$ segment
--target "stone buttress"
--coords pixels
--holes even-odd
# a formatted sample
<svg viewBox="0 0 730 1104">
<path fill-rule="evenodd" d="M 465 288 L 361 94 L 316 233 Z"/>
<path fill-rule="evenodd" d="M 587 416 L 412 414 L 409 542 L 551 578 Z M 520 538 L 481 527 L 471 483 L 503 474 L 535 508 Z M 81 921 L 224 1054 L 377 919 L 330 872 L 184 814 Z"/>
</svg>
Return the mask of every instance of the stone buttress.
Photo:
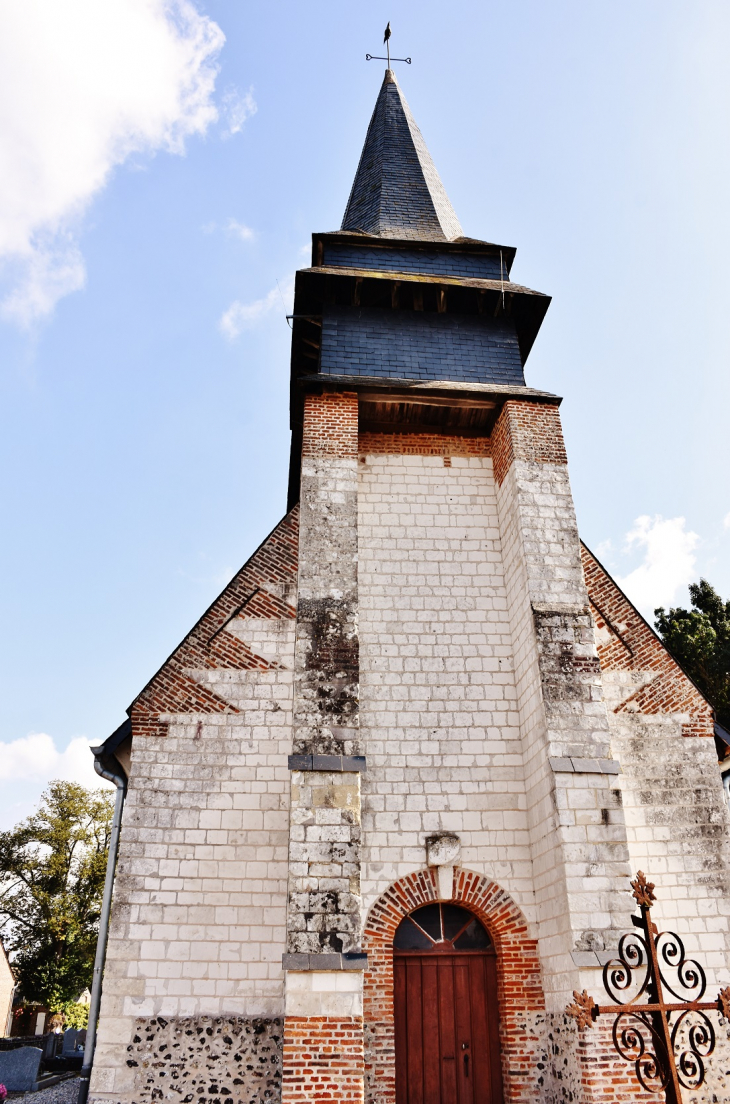
<svg viewBox="0 0 730 1104">
<path fill-rule="evenodd" d="M 198 1104 L 404 1104 L 402 1052 L 398 1073 L 393 941 L 400 922 L 417 908 L 442 902 L 468 909 L 487 930 L 495 955 L 499 1067 L 505 1104 L 621 1104 L 638 1096 L 631 1067 L 615 1057 L 605 1026 L 580 1035 L 563 1011 L 577 988 L 601 997 L 601 970 L 632 923 L 628 877 L 642 867 L 662 889 L 655 915 L 707 964 L 711 985 L 730 983 L 730 859 L 727 810 L 717 762 L 711 709 L 578 536 L 556 395 L 527 385 L 525 365 L 550 299 L 511 280 L 515 249 L 465 237 L 394 74 L 388 70 L 379 94 L 341 229 L 312 235 L 312 264 L 296 274 L 292 335 L 289 511 L 130 707 L 131 761 L 91 1095 L 96 1102 Z M 727 1099 L 728 1033 L 718 1022 L 718 1049 L 697 1104 Z"/>
<path fill-rule="evenodd" d="M 361 813 L 360 772 L 366 768 L 360 742 L 357 544 L 357 396 L 346 391 L 321 395 L 308 395 L 304 403 L 301 472 L 299 579 L 296 628 L 290 816 L 286 970 L 286 1023 L 284 1043 L 283 1101 L 304 1102 L 317 1097 L 347 1101 L 363 1099 L 363 1060 L 361 915 Z M 327 1057 L 312 1065 L 312 1049 Z"/>
</svg>

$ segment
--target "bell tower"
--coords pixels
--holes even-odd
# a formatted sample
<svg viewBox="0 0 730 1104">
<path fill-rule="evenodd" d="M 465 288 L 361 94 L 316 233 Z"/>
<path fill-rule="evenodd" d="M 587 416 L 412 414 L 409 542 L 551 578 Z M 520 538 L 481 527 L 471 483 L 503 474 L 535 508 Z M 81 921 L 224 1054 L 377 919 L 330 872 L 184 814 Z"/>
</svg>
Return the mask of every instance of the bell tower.
<svg viewBox="0 0 730 1104">
<path fill-rule="evenodd" d="M 340 231 L 313 235 L 312 267 L 296 273 L 291 384 L 292 449 L 290 503 L 300 502 L 299 580 L 295 654 L 286 969 L 284 1101 L 309 1100 L 324 1076 L 335 1100 L 356 1099 L 364 1069 L 385 1069 L 393 1040 L 392 1011 L 362 1039 L 368 1004 L 393 998 L 368 994 L 368 948 L 362 923 L 378 894 L 424 855 L 426 834 L 451 831 L 472 863 L 507 869 L 527 887 L 548 1003 L 560 1007 L 579 980 L 571 949 L 590 930 L 602 946 L 613 946 L 629 919 L 621 883 L 629 871 L 623 816 L 610 792 L 618 766 L 612 758 L 556 396 L 525 385 L 524 366 L 551 299 L 510 280 L 515 249 L 466 237 L 392 70 L 381 86 Z M 556 763 L 590 763 L 584 784 L 595 807 L 612 808 L 612 823 L 588 829 L 568 807 L 556 818 Z M 343 1039 L 343 1062 L 325 1073 L 306 1064 L 313 1049 L 334 1053 Z M 458 865 L 438 873 L 436 896 L 455 897 Z M 520 1049 L 538 1062 L 538 1027 Z M 586 887 L 583 877 L 590 856 L 603 874 Z M 489 823 L 512 823 L 514 831 L 489 832 Z"/>
</svg>

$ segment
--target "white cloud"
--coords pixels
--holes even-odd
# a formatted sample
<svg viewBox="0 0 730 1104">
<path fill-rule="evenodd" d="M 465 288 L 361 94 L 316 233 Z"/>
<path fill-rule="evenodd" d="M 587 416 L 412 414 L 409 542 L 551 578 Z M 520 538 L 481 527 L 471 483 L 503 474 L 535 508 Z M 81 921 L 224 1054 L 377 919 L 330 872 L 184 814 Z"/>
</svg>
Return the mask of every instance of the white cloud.
<svg viewBox="0 0 730 1104">
<path fill-rule="evenodd" d="M 44 783 L 56 779 L 78 782 L 86 786 L 94 787 L 107 784 L 96 773 L 93 766 L 93 759 L 88 742 L 82 737 L 73 738 L 63 751 L 58 750 L 52 737 L 44 733 L 34 733 L 7 743 L 0 743 L 0 782 L 16 782 L 39 781 Z"/>
<path fill-rule="evenodd" d="M 258 108 L 253 96 L 252 86 L 245 95 L 235 88 L 228 89 L 222 97 L 221 106 L 222 112 L 227 124 L 220 136 L 224 139 L 229 138 L 240 132 L 247 119 L 256 114 Z"/>
<path fill-rule="evenodd" d="M 198 12 L 190 0 L 78 0 L 66 5 L 55 0 L 0 0 L 0 258 L 5 292 L 1 307 L 4 316 L 26 327 L 49 313 L 59 298 L 83 286 L 86 273 L 77 240 L 84 211 L 107 182 L 113 169 L 134 154 L 152 154 L 160 149 L 182 155 L 187 137 L 203 134 L 219 115 L 212 99 L 217 72 L 215 61 L 225 37 L 215 22 Z"/>
<path fill-rule="evenodd" d="M 643 562 L 626 576 L 616 578 L 619 584 L 633 602 L 649 620 L 653 622 L 653 610 L 660 605 L 668 606 L 674 601 L 680 588 L 685 587 L 696 579 L 696 561 L 695 550 L 700 540 L 698 534 L 687 530 L 685 517 L 665 519 L 660 515 L 651 516 L 645 515 L 636 519 L 634 526 L 626 535 L 627 550 L 641 549 L 644 553 Z"/>
<path fill-rule="evenodd" d="M 723 521 L 723 527 L 726 529 L 730 529 L 730 513 L 728 513 L 725 517 Z"/>
<path fill-rule="evenodd" d="M 58 779 L 77 782 L 89 788 L 110 788 L 110 784 L 96 774 L 93 767 L 93 759 L 88 742 L 82 737 L 73 738 L 63 750 L 57 748 L 52 737 L 44 733 L 34 733 L 6 743 L 0 742 L 0 830 L 6 830 L 35 811 L 49 782 Z"/>
<path fill-rule="evenodd" d="M 294 283 L 293 278 L 289 278 L 283 285 L 277 285 L 273 288 L 263 297 L 246 304 L 237 300 L 232 303 L 219 320 L 219 329 L 229 340 L 233 340 L 240 335 L 243 329 L 249 328 L 254 325 L 264 316 L 278 308 L 283 315 L 291 312 L 290 304 L 293 294 Z"/>
<path fill-rule="evenodd" d="M 251 228 L 232 218 L 227 222 L 227 230 L 230 235 L 236 237 L 245 242 L 253 240 L 255 233 Z"/>
</svg>

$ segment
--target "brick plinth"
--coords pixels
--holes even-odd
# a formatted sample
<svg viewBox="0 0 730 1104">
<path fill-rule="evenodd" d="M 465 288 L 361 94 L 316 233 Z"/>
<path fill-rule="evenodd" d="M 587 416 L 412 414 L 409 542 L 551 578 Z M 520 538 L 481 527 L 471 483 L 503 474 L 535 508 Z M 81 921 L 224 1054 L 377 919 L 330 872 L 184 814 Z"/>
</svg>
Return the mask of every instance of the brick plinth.
<svg viewBox="0 0 730 1104">
<path fill-rule="evenodd" d="M 332 1104 L 363 1104 L 363 1023 L 360 1017 L 287 1017 L 285 1023 L 281 1104 L 313 1104 L 313 1102 L 326 1101 Z"/>
<path fill-rule="evenodd" d="M 524 916 L 509 896 L 498 885 L 473 872 L 459 869 L 455 874 L 452 900 L 473 912 L 487 928 L 497 951 L 501 1051 L 506 1104 L 526 1104 L 538 1099 L 546 1058 L 543 1040 L 544 1004 L 536 942 L 529 934 Z M 439 899 L 436 875 L 432 869 L 425 869 L 399 880 L 375 903 L 366 921 L 363 945 L 368 954 L 368 969 L 364 976 L 365 1058 L 366 1098 L 369 1104 L 395 1104 L 395 1066 L 393 982 L 393 937 L 401 919 L 420 906 Z"/>
</svg>

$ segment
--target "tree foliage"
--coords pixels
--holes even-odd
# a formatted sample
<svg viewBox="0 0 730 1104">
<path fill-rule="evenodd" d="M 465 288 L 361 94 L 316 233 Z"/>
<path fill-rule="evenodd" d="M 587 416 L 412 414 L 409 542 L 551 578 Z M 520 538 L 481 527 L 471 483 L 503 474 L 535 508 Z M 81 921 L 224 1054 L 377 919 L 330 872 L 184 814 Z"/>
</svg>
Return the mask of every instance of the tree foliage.
<svg viewBox="0 0 730 1104">
<path fill-rule="evenodd" d="M 89 1005 L 74 1000 L 64 1002 L 55 1010 L 61 1013 L 64 1028 L 71 1028 L 78 1029 L 88 1028 L 89 1016 Z"/>
<path fill-rule="evenodd" d="M 730 601 L 724 602 L 707 580 L 689 586 L 692 609 L 672 608 L 666 611 L 662 607 L 655 610 L 655 625 L 668 649 L 693 680 L 715 709 L 717 721 L 730 731 Z"/>
<path fill-rule="evenodd" d="M 113 812 L 113 794 L 103 790 L 90 791 L 73 782 L 53 781 L 44 794 L 37 812 L 8 831 L 0 833 L 0 933 L 19 979 L 21 997 L 44 1003 L 53 1010 L 60 1010 L 92 983 L 93 965 Z"/>
</svg>

